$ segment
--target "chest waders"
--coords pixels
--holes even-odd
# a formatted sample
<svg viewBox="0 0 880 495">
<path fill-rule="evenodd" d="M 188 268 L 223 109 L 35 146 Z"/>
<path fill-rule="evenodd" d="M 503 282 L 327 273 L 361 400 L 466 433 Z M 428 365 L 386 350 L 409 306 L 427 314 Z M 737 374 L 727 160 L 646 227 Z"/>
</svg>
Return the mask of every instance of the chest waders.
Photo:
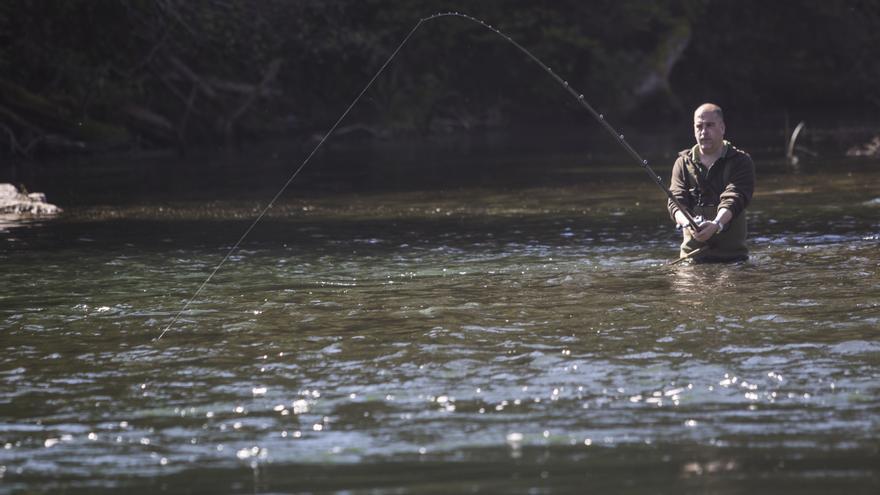
<svg viewBox="0 0 880 495">
<path fill-rule="evenodd" d="M 683 229 L 683 241 L 681 245 L 680 256 L 686 256 L 695 250 L 707 245 L 707 249 L 694 257 L 695 261 L 740 261 L 748 258 L 748 249 L 746 243 L 748 232 L 746 216 L 743 211 L 733 219 L 729 224 L 725 225 L 724 231 L 711 237 L 706 243 L 700 242 L 693 238 L 690 229 Z M 701 216 L 706 219 L 715 219 L 717 212 L 717 203 L 721 199 L 717 196 L 714 205 L 702 205 L 700 201 L 696 201 L 692 214 Z M 686 167 L 688 172 L 697 183 L 700 196 L 704 196 L 708 192 L 702 174 L 691 160 L 686 160 Z M 725 161 L 723 173 L 723 183 L 728 184 L 730 173 L 730 161 Z"/>
</svg>

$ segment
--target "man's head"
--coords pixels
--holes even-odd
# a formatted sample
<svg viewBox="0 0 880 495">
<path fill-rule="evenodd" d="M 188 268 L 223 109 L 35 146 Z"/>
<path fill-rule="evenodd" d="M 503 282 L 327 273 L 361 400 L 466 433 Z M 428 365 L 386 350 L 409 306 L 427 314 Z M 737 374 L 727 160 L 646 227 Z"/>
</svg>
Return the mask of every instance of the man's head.
<svg viewBox="0 0 880 495">
<path fill-rule="evenodd" d="M 722 109 L 717 105 L 710 103 L 705 103 L 697 108 L 694 114 L 694 130 L 696 141 L 700 149 L 701 154 L 706 155 L 714 155 L 722 149 L 725 130 Z"/>
</svg>

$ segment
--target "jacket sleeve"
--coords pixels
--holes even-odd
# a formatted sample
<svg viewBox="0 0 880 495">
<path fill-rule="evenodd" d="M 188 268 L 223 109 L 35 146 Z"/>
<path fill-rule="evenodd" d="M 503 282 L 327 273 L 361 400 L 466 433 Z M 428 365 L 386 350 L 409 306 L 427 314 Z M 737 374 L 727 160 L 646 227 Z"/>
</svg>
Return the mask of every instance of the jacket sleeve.
<svg viewBox="0 0 880 495">
<path fill-rule="evenodd" d="M 683 157 L 679 156 L 674 164 L 670 184 L 670 191 L 674 197 L 678 200 L 680 204 L 690 211 L 694 207 L 690 203 L 690 196 L 688 192 L 686 174 L 686 169 Z M 675 214 L 678 209 L 671 200 L 667 200 L 667 206 L 670 217 L 675 221 Z"/>
<path fill-rule="evenodd" d="M 729 180 L 720 196 L 719 208 L 726 208 L 730 210 L 735 218 L 743 212 L 750 203 L 754 191 L 755 183 L 755 169 L 754 164 L 751 158 L 748 154 L 743 154 L 737 159 L 736 163 L 732 163 Z"/>
</svg>

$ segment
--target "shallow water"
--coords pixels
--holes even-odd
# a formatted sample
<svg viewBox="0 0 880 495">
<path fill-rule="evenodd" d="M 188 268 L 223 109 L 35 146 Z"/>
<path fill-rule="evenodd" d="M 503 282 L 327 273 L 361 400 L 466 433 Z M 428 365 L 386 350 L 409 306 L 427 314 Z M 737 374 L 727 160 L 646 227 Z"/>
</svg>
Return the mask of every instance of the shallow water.
<svg viewBox="0 0 880 495">
<path fill-rule="evenodd" d="M 409 191 L 372 188 L 285 196 L 160 341 L 156 339 L 254 218 L 262 193 L 208 202 L 175 197 L 104 204 L 80 200 L 60 218 L 7 227 L 0 234 L 3 283 L 0 289 L 0 392 L 0 492 L 60 490 L 93 492 L 105 490 L 217 492 L 454 493 L 469 491 L 526 493 L 596 492 L 874 492 L 880 484 L 880 206 L 877 167 L 840 163 L 833 174 L 759 171 L 759 192 L 750 211 L 752 260 L 732 265 L 665 266 L 676 254 L 676 239 L 662 206 L 662 194 L 637 170 L 564 168 L 556 177 L 576 177 L 537 187 L 511 181 Z"/>
</svg>

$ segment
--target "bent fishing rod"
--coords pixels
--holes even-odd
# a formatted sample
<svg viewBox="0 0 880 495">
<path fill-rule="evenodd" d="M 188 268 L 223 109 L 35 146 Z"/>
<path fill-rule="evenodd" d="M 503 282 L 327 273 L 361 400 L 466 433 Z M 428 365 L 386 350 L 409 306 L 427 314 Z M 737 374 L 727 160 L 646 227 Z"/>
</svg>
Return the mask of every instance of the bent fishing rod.
<svg viewBox="0 0 880 495">
<path fill-rule="evenodd" d="M 691 228 L 698 232 L 699 228 L 696 220 L 663 183 L 661 178 L 640 155 L 610 123 L 587 102 L 584 96 L 573 89 L 568 82 L 557 74 L 530 51 L 499 29 L 478 18 L 459 12 L 441 12 L 420 19 L 392 52 L 386 60 L 298 167 L 293 172 L 279 190 L 235 243 L 228 251 L 224 257 L 156 339 L 161 339 L 173 326 L 224 264 L 239 247 L 244 240 L 309 162 L 378 78 L 385 70 L 422 25 L 435 19 L 447 17 L 457 17 L 476 23 L 497 34 L 510 43 L 541 67 L 573 96 L 583 108 L 587 110 L 639 164 L 665 193 L 670 202 L 685 215 Z"/>
<path fill-rule="evenodd" d="M 605 118 L 603 114 L 599 113 L 588 103 L 583 95 L 570 86 L 568 82 L 557 74 L 530 51 L 499 29 L 479 19 L 469 15 L 457 12 L 436 13 L 420 20 L 414 29 L 424 22 L 441 17 L 459 17 L 477 23 L 499 35 L 513 45 L 533 61 L 540 66 L 572 95 L 580 105 L 590 113 L 638 163 L 658 186 L 663 190 L 667 197 L 686 217 L 689 224 L 695 231 L 700 230 L 697 221 L 664 184 L 660 176 L 653 170 L 645 159 L 625 140 L 625 136 L 617 131 Z"/>
</svg>

